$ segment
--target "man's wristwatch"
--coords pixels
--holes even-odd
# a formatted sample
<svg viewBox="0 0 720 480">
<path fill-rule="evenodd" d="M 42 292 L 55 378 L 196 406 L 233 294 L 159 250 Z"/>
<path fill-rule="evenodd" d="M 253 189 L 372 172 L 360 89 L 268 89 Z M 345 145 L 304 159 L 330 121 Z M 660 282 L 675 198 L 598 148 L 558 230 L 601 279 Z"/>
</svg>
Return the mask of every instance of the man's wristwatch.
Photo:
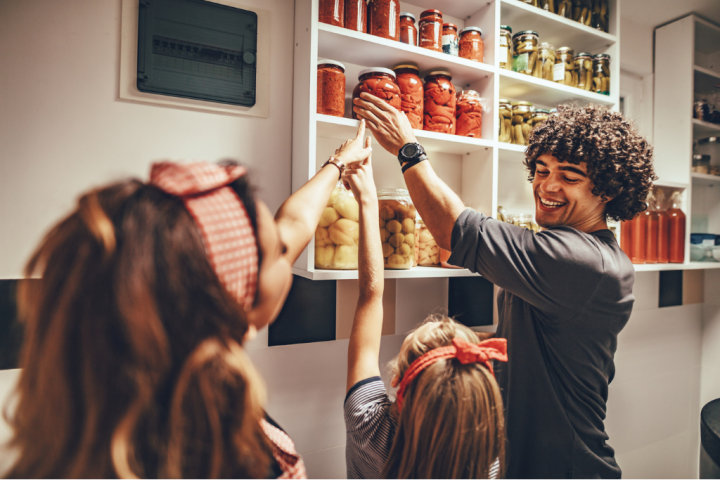
<svg viewBox="0 0 720 480">
<path fill-rule="evenodd" d="M 345 164 L 333 155 L 327 161 L 322 164 L 321 169 L 326 166 L 326 165 L 331 164 L 338 168 L 339 172 L 339 178 L 341 178 L 344 170 L 345 168 Z"/>
<path fill-rule="evenodd" d="M 427 156 L 423 147 L 418 143 L 407 143 L 401 147 L 397 156 L 403 172 L 420 162 L 427 160 Z"/>
</svg>

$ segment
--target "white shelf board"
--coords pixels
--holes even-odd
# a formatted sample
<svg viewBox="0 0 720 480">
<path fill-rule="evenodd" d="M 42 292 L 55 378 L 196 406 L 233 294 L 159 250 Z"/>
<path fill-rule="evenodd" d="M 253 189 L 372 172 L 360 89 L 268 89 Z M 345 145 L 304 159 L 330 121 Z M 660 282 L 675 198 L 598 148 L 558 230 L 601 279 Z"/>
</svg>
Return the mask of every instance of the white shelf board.
<svg viewBox="0 0 720 480">
<path fill-rule="evenodd" d="M 659 179 L 653 183 L 654 186 L 671 188 L 678 189 L 684 189 L 690 186 L 686 183 L 679 182 L 666 180 L 662 179 Z"/>
<path fill-rule="evenodd" d="M 564 103 L 590 103 L 610 106 L 614 105 L 613 97 L 583 90 L 525 74 L 499 68 L 500 86 L 500 98 L 528 101 L 535 104 L 551 107 Z"/>
<path fill-rule="evenodd" d="M 457 154 L 464 154 L 486 150 L 495 146 L 496 142 L 489 140 L 414 129 L 414 133 L 427 152 L 439 152 Z M 354 136 L 358 125 L 358 120 L 348 118 L 317 114 L 317 136 L 336 139 L 346 139 Z"/>
<path fill-rule="evenodd" d="M 616 36 L 591 27 L 586 26 L 580 23 L 517 0 L 501 0 L 501 18 L 502 24 L 510 25 L 513 30 L 513 34 L 524 30 L 533 30 L 538 33 L 541 41 L 550 43 L 556 48 L 563 46 L 571 46 L 576 53 L 584 51 L 595 54 L 603 52 L 606 48 L 618 42 Z"/>
<path fill-rule="evenodd" d="M 445 68 L 451 72 L 453 83 L 457 85 L 466 85 L 485 78 L 491 78 L 496 70 L 494 66 L 439 52 L 387 39 L 369 34 L 327 24 L 318 23 L 318 57 L 338 60 L 369 67 L 383 67 L 390 68 L 396 64 L 410 62 L 417 64 L 422 73 L 437 68 Z"/>
<path fill-rule="evenodd" d="M 710 185 L 708 186 L 716 185 L 720 185 L 720 176 L 716 175 L 707 174 L 692 172 L 691 177 L 693 182 L 699 185 Z"/>
<path fill-rule="evenodd" d="M 720 136 L 720 124 L 711 123 L 697 119 L 692 119 L 693 129 L 693 140 L 710 136 Z"/>
<path fill-rule="evenodd" d="M 420 7 L 422 10 L 429 9 L 437 9 L 447 15 L 462 19 L 466 19 L 484 8 L 492 8 L 492 3 L 486 1 L 482 2 L 478 0 L 408 0 L 407 3 Z"/>
<path fill-rule="evenodd" d="M 447 268 L 437 267 L 423 267 L 417 266 L 404 270 L 384 270 L 384 278 L 389 279 L 418 278 L 439 278 L 480 276 L 466 269 Z M 293 266 L 293 273 L 302 277 L 313 280 L 345 280 L 358 278 L 358 270 L 325 270 L 319 269 L 307 270 Z"/>
<path fill-rule="evenodd" d="M 720 268 L 720 262 L 689 262 L 685 263 L 674 263 L 652 264 L 633 264 L 635 271 L 640 272 L 658 271 L 681 270 L 690 270 L 713 269 Z"/>
<path fill-rule="evenodd" d="M 710 93 L 714 91 L 714 89 L 720 86 L 720 73 L 714 71 L 707 68 L 696 65 L 694 67 L 694 89 L 696 93 Z"/>
</svg>

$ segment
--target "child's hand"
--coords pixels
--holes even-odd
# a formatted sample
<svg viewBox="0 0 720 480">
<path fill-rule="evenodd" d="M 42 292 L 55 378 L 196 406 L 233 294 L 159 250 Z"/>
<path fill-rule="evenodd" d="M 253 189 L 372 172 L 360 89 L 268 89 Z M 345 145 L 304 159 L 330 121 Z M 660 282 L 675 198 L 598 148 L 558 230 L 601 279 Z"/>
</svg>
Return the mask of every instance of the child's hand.
<svg viewBox="0 0 720 480">
<path fill-rule="evenodd" d="M 362 203 L 363 200 L 375 201 L 377 196 L 372 170 L 371 155 L 364 159 L 364 160 L 348 164 L 344 171 L 342 179 L 345 185 L 350 187 L 358 203 Z M 371 150 L 371 137 L 365 138 L 365 150 Z"/>
<path fill-rule="evenodd" d="M 359 123 L 355 138 L 349 139 L 344 142 L 336 149 L 334 154 L 336 158 L 346 165 L 364 161 L 371 155 L 370 143 L 365 140 L 365 121 L 361 120 Z"/>
</svg>

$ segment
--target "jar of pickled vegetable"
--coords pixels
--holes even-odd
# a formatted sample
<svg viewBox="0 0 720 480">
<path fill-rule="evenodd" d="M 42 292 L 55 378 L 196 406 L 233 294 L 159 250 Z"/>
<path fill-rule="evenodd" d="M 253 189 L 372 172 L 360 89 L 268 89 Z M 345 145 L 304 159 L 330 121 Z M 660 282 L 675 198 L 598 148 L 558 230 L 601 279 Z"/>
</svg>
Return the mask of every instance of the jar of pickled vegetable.
<svg viewBox="0 0 720 480">
<path fill-rule="evenodd" d="M 416 264 L 419 266 L 439 266 L 440 264 L 439 251 L 440 249 L 432 235 L 422 219 L 418 217 L 416 220 Z"/>
<path fill-rule="evenodd" d="M 320 0 L 319 5 L 319 21 L 325 23 L 341 27 L 344 27 L 344 0 Z"/>
<path fill-rule="evenodd" d="M 482 137 L 482 125 L 483 105 L 484 101 L 476 91 L 472 90 L 463 90 L 458 96 L 456 107 L 456 135 L 478 138 Z"/>
<path fill-rule="evenodd" d="M 499 133 L 498 140 L 499 142 L 512 143 L 512 107 L 510 101 L 506 99 L 499 99 Z"/>
<path fill-rule="evenodd" d="M 498 41 L 499 45 L 499 66 L 512 71 L 513 65 L 513 44 L 511 36 L 512 36 L 512 28 L 507 25 L 501 25 L 499 31 L 499 37 Z"/>
<path fill-rule="evenodd" d="M 572 0 L 557 0 L 558 3 L 556 13 L 561 16 L 571 19 L 573 18 L 573 9 Z"/>
<path fill-rule="evenodd" d="M 444 53 L 457 56 L 458 54 L 458 30 L 456 25 L 451 23 L 444 23 L 442 33 L 442 50 Z"/>
<path fill-rule="evenodd" d="M 555 13 L 556 9 L 555 8 L 555 0 L 540 0 L 539 5 L 540 8 L 547 11 L 554 13 Z"/>
<path fill-rule="evenodd" d="M 539 57 L 539 74 L 538 78 L 544 78 L 542 79 L 553 81 L 553 70 L 556 58 L 555 48 L 547 42 L 542 42 L 539 47 L 538 51 Z"/>
<path fill-rule="evenodd" d="M 423 83 L 419 76 L 419 70 L 417 66 L 413 64 L 400 64 L 393 67 L 401 95 L 401 109 L 406 115 L 413 129 L 423 129 L 424 95 Z"/>
<path fill-rule="evenodd" d="M 379 189 L 378 195 L 380 232 L 385 269 L 408 269 L 415 265 L 416 228 L 415 221 L 417 216 L 417 212 L 406 189 Z"/>
<path fill-rule="evenodd" d="M 358 98 L 361 92 L 366 92 L 384 100 L 399 110 L 401 107 L 401 101 L 400 90 L 396 82 L 395 73 L 390 69 L 379 67 L 374 67 L 360 71 L 359 76 L 359 82 L 353 90 L 353 99 Z M 353 113 L 353 118 L 357 118 L 354 112 Z"/>
<path fill-rule="evenodd" d="M 399 40 L 399 21 L 400 7 L 399 0 L 370 0 L 368 4 L 368 31 L 372 34 L 381 37 L 393 40 Z"/>
<path fill-rule="evenodd" d="M 483 62 L 484 58 L 484 42 L 482 36 L 482 28 L 474 26 L 470 26 L 462 29 L 460 33 L 459 44 L 459 56 L 464 58 L 479 62 Z"/>
<path fill-rule="evenodd" d="M 573 0 L 573 19 L 578 22 L 584 25 L 589 26 L 591 25 L 592 13 L 592 5 L 591 0 Z"/>
<path fill-rule="evenodd" d="M 553 80 L 564 85 L 576 87 L 578 83 L 577 72 L 575 68 L 574 56 L 574 52 L 572 48 L 565 46 L 557 49 L 556 52 L 556 59 L 553 72 Z"/>
<path fill-rule="evenodd" d="M 578 79 L 577 87 L 584 90 L 591 91 L 593 83 L 592 80 L 593 76 L 592 59 L 592 54 L 585 52 L 579 52 L 575 58 L 575 67 Z"/>
<path fill-rule="evenodd" d="M 513 37 L 513 47 L 514 51 L 513 68 L 514 71 L 531 75 L 533 72 L 538 62 L 538 55 L 539 37 L 536 31 L 526 30 L 516 33 Z"/>
<path fill-rule="evenodd" d="M 608 54 L 598 54 L 593 57 L 593 92 L 609 95 L 610 91 L 610 71 L 609 67 L 610 57 Z"/>
<path fill-rule="evenodd" d="M 418 46 L 418 31 L 416 25 L 416 20 L 413 14 L 405 12 L 400 14 L 400 41 L 413 46 Z"/>
<path fill-rule="evenodd" d="M 429 72 L 425 78 L 424 93 L 424 119 L 423 126 L 424 130 L 454 134 L 456 127 L 455 123 L 456 103 L 456 90 L 451 80 L 450 72 L 446 70 L 434 70 Z"/>
<path fill-rule="evenodd" d="M 367 33 L 367 0 L 344 0 L 345 19 L 344 24 L 345 28 L 356 31 Z"/>
<path fill-rule="evenodd" d="M 436 51 L 442 51 L 442 29 L 443 25 L 442 14 L 439 10 L 433 9 L 422 11 L 419 23 L 419 46 L 425 48 Z"/>
<path fill-rule="evenodd" d="M 527 145 L 529 136 L 532 129 L 532 127 L 530 123 L 532 115 L 532 103 L 524 101 L 520 101 L 512 104 L 512 143 L 520 145 Z"/>
<path fill-rule="evenodd" d="M 593 0 L 592 22 L 592 26 L 597 29 L 607 32 L 609 24 L 609 4 L 608 0 Z"/>
<path fill-rule="evenodd" d="M 525 3 L 536 7 L 538 6 L 538 0 L 521 0 Z"/>
<path fill-rule="evenodd" d="M 344 72 L 345 68 L 343 64 L 333 60 L 323 59 L 319 59 L 317 69 L 317 113 L 342 117 L 344 116 L 345 94 L 345 76 Z"/>
<path fill-rule="evenodd" d="M 341 182 L 338 182 L 321 216 L 315 235 L 315 268 L 326 269 L 358 269 L 359 214 L 359 207 L 351 191 L 345 189 Z"/>
<path fill-rule="evenodd" d="M 547 120 L 550 114 L 548 109 L 535 108 L 532 113 L 530 122 L 532 130 L 536 127 Z"/>
</svg>

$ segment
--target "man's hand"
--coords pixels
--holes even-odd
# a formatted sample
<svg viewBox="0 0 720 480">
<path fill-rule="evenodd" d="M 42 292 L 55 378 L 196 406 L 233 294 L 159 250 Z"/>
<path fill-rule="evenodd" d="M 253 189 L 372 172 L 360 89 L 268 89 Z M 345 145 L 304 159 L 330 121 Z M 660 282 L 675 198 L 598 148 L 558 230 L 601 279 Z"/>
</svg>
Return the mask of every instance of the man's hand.
<svg viewBox="0 0 720 480">
<path fill-rule="evenodd" d="M 407 143 L 413 143 L 417 141 L 409 121 L 404 113 L 396 109 L 385 101 L 363 91 L 359 98 L 353 99 L 353 109 L 358 118 L 364 119 L 371 132 L 380 145 L 393 155 L 398 155 L 400 148 Z"/>
</svg>

